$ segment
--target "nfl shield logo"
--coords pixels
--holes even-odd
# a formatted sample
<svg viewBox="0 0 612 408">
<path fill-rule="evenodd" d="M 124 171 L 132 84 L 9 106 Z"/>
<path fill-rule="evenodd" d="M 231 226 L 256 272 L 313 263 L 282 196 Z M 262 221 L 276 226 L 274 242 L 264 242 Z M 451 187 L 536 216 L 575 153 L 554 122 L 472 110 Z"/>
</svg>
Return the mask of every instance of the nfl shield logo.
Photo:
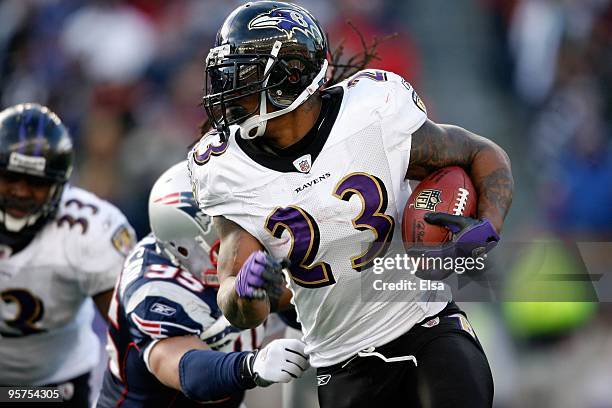
<svg viewBox="0 0 612 408">
<path fill-rule="evenodd" d="M 421 191 L 414 201 L 414 208 L 421 210 L 435 211 L 437 205 L 442 202 L 441 197 L 441 191 L 437 190 L 429 189 Z"/>
<path fill-rule="evenodd" d="M 293 163 L 297 170 L 301 172 L 302 173 L 309 173 L 311 169 L 311 155 L 309 154 L 304 156 L 303 156 L 294 161 Z"/>
<path fill-rule="evenodd" d="M 310 164 L 305 160 L 301 160 L 303 161 L 299 162 L 299 168 L 301 172 L 308 172 L 310 169 Z"/>
</svg>

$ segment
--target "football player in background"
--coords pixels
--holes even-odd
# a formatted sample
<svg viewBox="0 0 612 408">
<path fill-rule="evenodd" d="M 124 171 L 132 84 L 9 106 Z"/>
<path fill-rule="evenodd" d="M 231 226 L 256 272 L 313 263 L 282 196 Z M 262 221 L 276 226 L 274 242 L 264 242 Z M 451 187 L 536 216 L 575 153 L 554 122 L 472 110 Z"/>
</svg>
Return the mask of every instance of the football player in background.
<svg viewBox="0 0 612 408">
<path fill-rule="evenodd" d="M 89 373 L 97 365 L 99 357 L 99 341 L 91 327 L 94 314 L 93 304 L 106 317 L 114 285 L 125 257 L 135 242 L 133 231 L 123 214 L 111 204 L 88 192 L 68 184 L 73 165 L 73 146 L 68 131 L 57 116 L 47 108 L 36 104 L 20 104 L 0 112 L 0 385 L 60 386 L 65 401 L 62 406 L 89 407 Z"/>
<path fill-rule="evenodd" d="M 286 382 L 299 377 L 309 366 L 302 341 L 294 339 L 274 340 L 260 351 L 256 350 L 264 336 L 263 326 L 243 331 L 232 326 L 222 314 L 216 303 L 218 284 L 216 273 L 216 258 L 219 242 L 210 218 L 201 212 L 193 198 L 185 161 L 166 171 L 153 186 L 149 200 L 149 215 L 152 234 L 139 242 L 128 258 L 116 287 L 109 314 L 110 325 L 108 346 L 110 361 L 97 407 L 138 407 L 149 408 L 175 406 L 180 407 L 201 406 L 202 402 L 214 402 L 213 407 L 239 407 L 246 389 L 278 382 Z"/>
<path fill-rule="evenodd" d="M 195 196 L 202 210 L 213 217 L 221 242 L 218 268 L 221 284 L 217 300 L 227 319 L 239 327 L 256 327 L 279 303 L 271 290 L 278 286 L 263 274 L 286 256 L 291 262 L 289 283 L 312 365 L 318 368 L 318 392 L 321 408 L 387 406 L 490 407 L 493 399 L 493 382 L 487 359 L 463 312 L 453 303 L 449 287 L 442 291 L 388 291 L 380 301 L 361 301 L 361 277 L 393 242 L 401 247 L 401 214 L 410 192 L 409 179 L 419 180 L 439 168 L 455 165 L 466 168 L 479 194 L 478 219 L 431 213 L 427 221 L 453 231 L 453 242 L 428 254 L 462 257 L 485 253 L 496 245 L 512 196 L 513 184 L 509 160 L 504 151 L 491 141 L 455 126 L 437 124 L 427 118 L 425 106 L 410 84 L 394 73 L 377 70 L 365 70 L 338 84 L 322 90 L 328 70 L 328 51 L 323 29 L 308 11 L 294 4 L 269 1 L 246 3 L 232 12 L 224 22 L 206 61 L 207 86 L 204 104 L 215 131 L 205 135 L 188 156 Z"/>
</svg>

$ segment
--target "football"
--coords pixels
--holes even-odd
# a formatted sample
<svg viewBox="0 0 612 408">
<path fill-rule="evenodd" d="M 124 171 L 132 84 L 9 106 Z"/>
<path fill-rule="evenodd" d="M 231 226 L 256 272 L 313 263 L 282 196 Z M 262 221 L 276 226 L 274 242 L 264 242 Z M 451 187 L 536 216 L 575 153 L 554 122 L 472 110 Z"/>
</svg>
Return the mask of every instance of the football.
<svg viewBox="0 0 612 408">
<path fill-rule="evenodd" d="M 421 181 L 411 195 L 404 209 L 402 225 L 402 235 L 405 249 L 409 249 L 415 246 L 423 246 L 440 244 L 451 239 L 451 232 L 446 228 L 429 224 L 423 218 L 429 212 L 443 212 L 459 216 L 475 217 L 477 213 L 477 197 L 475 189 L 471 180 L 465 171 L 461 167 L 453 166 L 441 169 L 433 173 Z"/>
</svg>

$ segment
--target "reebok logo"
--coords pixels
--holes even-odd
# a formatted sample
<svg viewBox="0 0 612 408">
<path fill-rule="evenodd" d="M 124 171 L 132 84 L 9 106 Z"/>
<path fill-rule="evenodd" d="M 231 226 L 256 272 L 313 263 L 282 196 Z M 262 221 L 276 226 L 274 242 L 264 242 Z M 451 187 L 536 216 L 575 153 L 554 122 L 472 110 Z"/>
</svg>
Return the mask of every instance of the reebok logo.
<svg viewBox="0 0 612 408">
<path fill-rule="evenodd" d="M 317 386 L 323 386 L 328 384 L 331 378 L 331 375 L 327 374 L 328 375 L 318 375 L 317 378 Z"/>
<path fill-rule="evenodd" d="M 176 313 L 176 309 L 166 305 L 159 303 L 154 303 L 150 309 L 151 312 L 159 314 L 166 316 L 171 316 L 175 314 Z"/>
</svg>

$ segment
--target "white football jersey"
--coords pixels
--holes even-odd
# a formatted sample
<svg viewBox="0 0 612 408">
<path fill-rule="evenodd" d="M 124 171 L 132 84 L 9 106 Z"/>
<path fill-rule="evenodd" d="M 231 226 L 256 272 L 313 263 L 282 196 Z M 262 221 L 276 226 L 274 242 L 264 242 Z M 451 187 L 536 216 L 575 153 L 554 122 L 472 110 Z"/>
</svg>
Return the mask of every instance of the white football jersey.
<svg viewBox="0 0 612 408">
<path fill-rule="evenodd" d="M 47 223 L 27 247 L 15 254 L 6 257 L 7 251 L 0 258 L 0 385 L 37 385 L 55 383 L 73 378 L 91 370 L 98 363 L 99 341 L 91 327 L 95 307 L 90 297 L 112 289 L 125 257 L 135 242 L 134 233 L 123 214 L 111 204 L 82 189 L 66 186 L 55 218 Z"/>
<path fill-rule="evenodd" d="M 227 141 L 221 142 L 216 134 L 204 137 L 188 156 L 195 196 L 203 211 L 212 216 L 221 215 L 238 224 L 259 240 L 270 253 L 277 258 L 288 257 L 292 262 L 289 283 L 312 365 L 316 367 L 327 366 L 346 360 L 365 348 L 381 346 L 400 336 L 420 321 L 441 311 L 451 298 L 447 288 L 435 296 L 423 291 L 388 291 L 377 301 L 365 301 L 362 297 L 362 274 L 370 274 L 373 260 L 383 255 L 387 244 L 401 245 L 401 214 L 411 191 L 405 176 L 408 168 L 412 133 L 421 127 L 427 118 L 425 107 L 410 84 L 394 73 L 368 69 L 327 90 L 322 114 L 312 132 L 297 143 L 274 156 L 242 139 L 232 131 Z M 407 274 L 407 278 L 418 281 L 415 276 Z"/>
</svg>

